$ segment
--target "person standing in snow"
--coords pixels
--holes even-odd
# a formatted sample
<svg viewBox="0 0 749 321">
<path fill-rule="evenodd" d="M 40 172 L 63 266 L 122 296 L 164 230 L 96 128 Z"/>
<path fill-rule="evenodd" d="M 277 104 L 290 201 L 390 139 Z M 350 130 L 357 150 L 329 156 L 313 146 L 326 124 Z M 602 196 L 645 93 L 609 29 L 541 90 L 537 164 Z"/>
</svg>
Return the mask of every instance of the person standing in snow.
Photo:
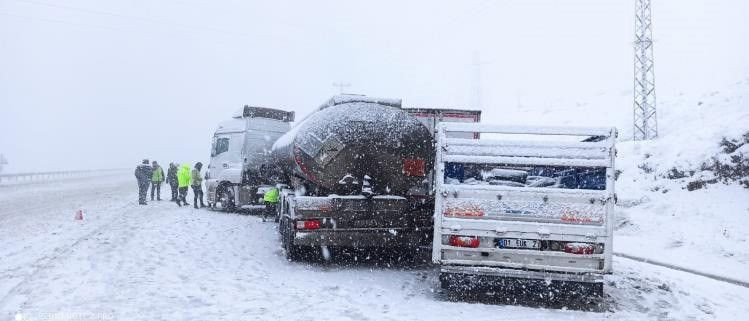
<svg viewBox="0 0 749 321">
<path fill-rule="evenodd" d="M 138 183 L 139 191 L 139 205 L 147 205 L 146 200 L 149 185 L 151 181 L 152 173 L 152 169 L 150 165 L 148 159 L 144 159 L 141 164 L 137 166 L 134 173 Z"/>
<path fill-rule="evenodd" d="M 263 199 L 266 207 L 262 219 L 264 223 L 266 221 L 266 217 L 271 215 L 275 216 L 276 206 L 278 202 L 279 196 L 279 192 L 276 187 L 272 187 L 265 192 Z"/>
<path fill-rule="evenodd" d="M 179 195 L 176 202 L 178 206 L 182 206 L 182 204 L 189 205 L 186 201 L 187 191 L 188 193 L 188 187 L 190 186 L 191 178 L 190 168 L 188 164 L 183 164 L 181 168 L 179 169 L 177 173 L 178 187 Z"/>
<path fill-rule="evenodd" d="M 194 208 L 198 209 L 198 200 L 200 200 L 200 208 L 205 207 L 203 200 L 202 183 L 203 179 L 200 172 L 202 168 L 202 162 L 197 162 L 194 169 L 192 170 L 191 179 L 191 183 L 193 191 L 194 197 Z"/>
<path fill-rule="evenodd" d="M 177 174 L 178 168 L 177 170 L 177 165 L 173 163 L 170 163 L 169 166 L 166 178 L 166 182 L 170 185 L 171 189 L 171 197 L 170 201 L 175 202 L 177 201 L 178 195 L 178 185 Z"/>
<path fill-rule="evenodd" d="M 162 168 L 158 165 L 157 161 L 153 161 L 152 164 L 151 190 L 151 200 L 154 201 L 154 192 L 156 192 L 156 200 L 161 201 L 160 196 L 160 192 L 161 184 L 164 180 L 164 173 Z"/>
</svg>

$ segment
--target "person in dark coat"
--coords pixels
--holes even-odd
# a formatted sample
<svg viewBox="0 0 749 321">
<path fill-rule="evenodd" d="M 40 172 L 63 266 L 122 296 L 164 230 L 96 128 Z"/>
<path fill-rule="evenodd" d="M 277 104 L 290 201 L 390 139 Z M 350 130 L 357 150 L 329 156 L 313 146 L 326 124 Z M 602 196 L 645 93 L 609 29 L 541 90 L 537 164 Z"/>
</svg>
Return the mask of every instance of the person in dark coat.
<svg viewBox="0 0 749 321">
<path fill-rule="evenodd" d="M 137 166 L 134 173 L 138 183 L 139 191 L 139 205 L 147 205 L 146 200 L 149 185 L 150 185 L 153 172 L 152 173 L 152 168 L 149 164 L 148 159 L 144 159 L 142 163 Z"/>
<path fill-rule="evenodd" d="M 178 193 L 178 184 L 177 173 L 178 169 L 176 164 L 172 163 L 170 163 L 168 168 L 166 180 L 169 185 L 170 185 L 171 189 L 171 200 L 169 201 L 177 201 Z"/>
</svg>

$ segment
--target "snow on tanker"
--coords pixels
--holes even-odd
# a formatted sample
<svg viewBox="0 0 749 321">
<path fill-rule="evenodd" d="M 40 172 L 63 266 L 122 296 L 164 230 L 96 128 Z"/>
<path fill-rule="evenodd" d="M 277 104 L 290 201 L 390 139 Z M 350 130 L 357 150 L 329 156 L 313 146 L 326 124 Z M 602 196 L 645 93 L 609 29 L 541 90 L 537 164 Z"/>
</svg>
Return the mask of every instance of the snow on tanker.
<svg viewBox="0 0 749 321">
<path fill-rule="evenodd" d="M 282 241 L 288 259 L 297 260 L 319 247 L 369 248 L 374 247 L 413 249 L 430 245 L 434 205 L 429 186 L 434 160 L 433 132 L 401 106 L 401 100 L 376 98 L 354 95 L 343 95 L 333 97 L 276 141 L 272 148 L 273 163 L 283 184 L 277 214 Z"/>
</svg>

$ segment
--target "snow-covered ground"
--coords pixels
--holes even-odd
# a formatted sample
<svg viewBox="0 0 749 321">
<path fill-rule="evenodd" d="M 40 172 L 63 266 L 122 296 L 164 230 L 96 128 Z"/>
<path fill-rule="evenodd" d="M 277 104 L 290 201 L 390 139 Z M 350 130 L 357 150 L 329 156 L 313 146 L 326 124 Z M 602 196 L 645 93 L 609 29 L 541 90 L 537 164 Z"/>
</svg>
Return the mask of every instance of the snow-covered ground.
<svg viewBox="0 0 749 321">
<path fill-rule="evenodd" d="M 273 223 L 264 223 L 254 216 L 218 213 L 179 207 L 164 201 L 138 207 L 134 178 L 129 172 L 105 176 L 6 186 L 0 185 L 0 320 L 340 320 L 611 320 L 742 320 L 749 312 L 749 288 L 615 256 L 613 275 L 607 276 L 605 291 L 608 296 L 601 311 L 563 309 L 553 306 L 502 305 L 492 301 L 456 301 L 440 292 L 435 268 L 431 266 L 350 261 L 304 264 L 285 261 Z M 720 91 L 660 98 L 659 113 L 660 139 L 650 142 L 631 142 L 629 94 L 596 96 L 587 102 L 561 103 L 544 107 L 522 106 L 506 113 L 506 123 L 556 125 L 608 125 L 620 127 L 617 167 L 621 174 L 617 181 L 618 206 L 615 251 L 749 282 L 749 230 L 744 223 L 749 219 L 749 190 L 736 183 L 716 183 L 694 191 L 684 189 L 689 180 L 712 175 L 700 170 L 702 163 L 721 153 L 721 137 L 736 138 L 749 130 L 749 77 Z M 694 177 L 668 179 L 672 167 L 684 172 L 695 171 Z M 84 221 L 72 220 L 77 209 L 84 209 Z"/>
<path fill-rule="evenodd" d="M 430 266 L 388 265 L 370 263 L 290 263 L 284 259 L 274 224 L 249 215 L 227 214 L 179 207 L 169 202 L 150 202 L 148 206 L 138 206 L 135 183 L 129 174 L 0 188 L 0 320 L 130 320 L 457 320 L 461 319 L 482 320 L 737 320 L 749 313 L 749 289 L 685 273 L 623 259 L 615 259 L 615 273 L 608 277 L 605 289 L 609 295 L 604 312 L 453 301 L 439 293 L 436 270 Z M 74 211 L 81 208 L 85 211 L 84 221 L 74 221 Z"/>
</svg>

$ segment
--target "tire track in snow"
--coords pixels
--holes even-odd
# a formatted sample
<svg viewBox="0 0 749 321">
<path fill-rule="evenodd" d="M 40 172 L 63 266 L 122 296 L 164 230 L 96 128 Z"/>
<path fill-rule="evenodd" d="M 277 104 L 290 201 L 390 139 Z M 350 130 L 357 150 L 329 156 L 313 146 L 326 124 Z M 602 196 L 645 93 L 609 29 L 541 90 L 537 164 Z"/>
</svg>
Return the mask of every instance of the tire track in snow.
<svg viewBox="0 0 749 321">
<path fill-rule="evenodd" d="M 111 226 L 119 220 L 122 220 L 122 216 L 113 216 L 113 219 L 95 228 L 89 232 L 75 239 L 73 242 L 54 248 L 53 253 L 48 255 L 45 255 L 31 263 L 32 270 L 24 276 L 22 277 L 21 281 L 11 288 L 0 300 L 0 311 L 4 310 L 9 299 L 16 295 L 19 289 L 20 289 L 35 279 L 36 276 L 47 268 L 51 266 L 53 262 L 63 257 L 70 255 L 75 249 L 78 244 L 89 239 L 103 230 Z M 118 209 L 122 209 L 131 206 L 130 204 L 122 204 Z M 9 271 L 15 270 L 14 268 Z"/>
</svg>

